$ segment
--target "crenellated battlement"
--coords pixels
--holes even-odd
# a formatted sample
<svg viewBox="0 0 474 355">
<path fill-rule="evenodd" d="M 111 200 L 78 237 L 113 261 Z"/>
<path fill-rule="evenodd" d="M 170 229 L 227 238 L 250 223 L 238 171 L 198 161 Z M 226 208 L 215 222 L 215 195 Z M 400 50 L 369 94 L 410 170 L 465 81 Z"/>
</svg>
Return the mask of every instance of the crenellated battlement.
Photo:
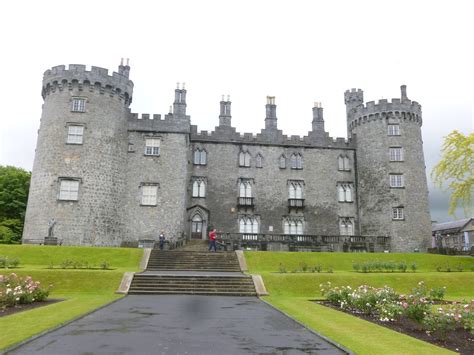
<svg viewBox="0 0 474 355">
<path fill-rule="evenodd" d="M 409 100 L 406 95 L 406 85 L 401 85 L 401 98 L 394 98 L 390 101 L 386 99 L 380 99 L 377 103 L 374 101 L 370 101 L 365 104 L 361 101 L 354 105 L 354 100 L 350 99 L 348 102 L 348 96 L 356 95 L 360 98 L 364 98 L 357 95 L 361 90 L 359 89 L 356 93 L 355 89 L 345 91 L 346 104 L 348 108 L 348 128 L 350 130 L 356 126 L 373 121 L 394 119 L 395 120 L 405 120 L 413 122 L 422 126 L 422 110 L 421 106 L 418 102 Z"/>
<path fill-rule="evenodd" d="M 75 90 L 87 92 L 98 92 L 102 94 L 107 94 L 111 96 L 116 96 L 128 106 L 132 102 L 133 88 L 134 84 L 127 76 L 129 69 L 128 65 L 119 67 L 120 73 L 114 72 L 110 76 L 107 69 L 94 66 L 92 66 L 90 71 L 86 70 L 86 66 L 78 64 L 70 64 L 67 70 L 65 65 L 56 66 L 44 71 L 43 80 L 42 95 L 44 100 L 48 95 L 57 91 L 70 90 Z M 122 68 L 126 68 L 126 71 L 120 70 Z"/>
<path fill-rule="evenodd" d="M 159 114 L 151 114 L 153 115 L 142 113 L 141 115 L 137 113 L 130 113 L 128 120 L 128 131 L 154 132 L 177 133 L 189 133 L 190 129 L 190 120 L 189 116 L 185 116 L 185 118 L 179 117 L 170 113 L 165 115 L 163 117 Z"/>
</svg>

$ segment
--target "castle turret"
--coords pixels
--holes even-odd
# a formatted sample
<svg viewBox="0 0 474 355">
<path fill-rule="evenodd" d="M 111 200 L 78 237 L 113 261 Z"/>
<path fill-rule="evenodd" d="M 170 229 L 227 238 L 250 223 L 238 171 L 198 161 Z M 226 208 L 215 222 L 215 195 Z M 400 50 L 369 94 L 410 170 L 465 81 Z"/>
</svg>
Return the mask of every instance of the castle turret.
<svg viewBox="0 0 474 355">
<path fill-rule="evenodd" d="M 377 104 L 373 102 L 362 103 L 363 96 L 362 91 L 353 89 L 345 92 L 347 113 L 348 135 L 355 140 L 357 151 L 358 193 L 360 212 L 360 233 L 364 235 L 390 235 L 392 251 L 406 251 L 425 250 L 430 239 L 431 221 L 428 205 L 428 194 L 421 132 L 422 118 L 421 105 L 408 99 L 405 84 L 401 88 L 401 97 L 390 100 L 382 99 Z"/>
<path fill-rule="evenodd" d="M 225 102 L 224 97 L 224 95 L 222 95 L 222 99 L 220 103 L 220 107 L 219 124 L 220 127 L 231 127 L 231 105 L 230 96 L 227 96 L 227 100 Z"/>
<path fill-rule="evenodd" d="M 122 62 L 117 73 L 109 75 L 107 69 L 93 67 L 87 72 L 85 65 L 56 66 L 44 73 L 42 91 L 44 101 L 33 169 L 23 237 L 24 241 L 41 238 L 48 236 L 48 221 L 55 219 L 54 237 L 62 240 L 63 244 L 84 245 L 118 245 L 122 237 L 121 232 L 122 217 L 121 202 L 124 190 L 124 173 L 127 150 L 127 119 L 133 91 L 133 82 L 128 79 L 130 67 Z"/>
<path fill-rule="evenodd" d="M 275 97 L 273 96 L 267 96 L 266 112 L 265 125 L 265 129 L 268 130 L 277 130 L 277 123 L 276 110 Z"/>
</svg>

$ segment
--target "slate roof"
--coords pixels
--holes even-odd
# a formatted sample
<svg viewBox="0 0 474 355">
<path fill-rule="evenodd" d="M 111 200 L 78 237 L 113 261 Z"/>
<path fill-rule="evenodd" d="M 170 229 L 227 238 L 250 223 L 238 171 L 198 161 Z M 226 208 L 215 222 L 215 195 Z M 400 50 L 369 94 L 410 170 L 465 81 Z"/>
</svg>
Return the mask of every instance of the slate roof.
<svg viewBox="0 0 474 355">
<path fill-rule="evenodd" d="M 460 230 L 474 218 L 470 217 L 472 218 L 468 218 L 454 221 L 441 223 L 433 224 L 432 226 L 432 230 L 433 232 L 438 231 L 442 231 L 449 230 L 454 232 L 458 232 Z"/>
</svg>

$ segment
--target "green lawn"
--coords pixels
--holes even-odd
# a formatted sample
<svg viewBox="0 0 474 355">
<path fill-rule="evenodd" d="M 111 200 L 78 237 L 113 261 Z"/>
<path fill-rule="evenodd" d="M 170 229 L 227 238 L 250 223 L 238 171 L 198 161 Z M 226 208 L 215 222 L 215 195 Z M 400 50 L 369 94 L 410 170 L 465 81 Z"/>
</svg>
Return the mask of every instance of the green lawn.
<svg viewBox="0 0 474 355">
<path fill-rule="evenodd" d="M 66 299 L 61 302 L 0 318 L 0 349 L 4 349 L 30 337 L 62 324 L 117 299 L 123 296 L 115 294 L 123 275 L 124 271 L 138 271 L 139 264 L 143 251 L 142 249 L 108 248 L 32 246 L 20 246 L 0 245 L 0 256 L 17 257 L 21 261 L 20 268 L 14 269 L 0 269 L 0 274 L 7 274 L 14 272 L 18 275 L 23 276 L 30 275 L 44 286 L 52 285 L 49 299 Z M 58 265 L 65 259 L 81 260 L 97 265 L 105 260 L 109 263 L 112 270 L 65 269 L 49 269 L 50 261 Z"/>
<path fill-rule="evenodd" d="M 436 272 L 436 266 L 449 264 L 454 267 L 460 263 L 466 271 L 474 267 L 474 257 L 458 257 L 422 254 L 318 253 L 258 252 L 245 252 L 249 273 L 262 275 L 269 295 L 263 299 L 311 328 L 359 354 L 446 354 L 453 353 L 446 350 L 343 313 L 317 304 L 311 301 L 321 297 L 319 284 L 329 281 L 336 286 L 349 285 L 353 287 L 365 284 L 378 287 L 387 285 L 402 293 L 408 292 L 420 281 L 424 281 L 428 288 L 447 286 L 446 298 L 460 300 L 474 298 L 474 272 L 469 271 L 457 272 Z M 417 272 L 371 273 L 355 273 L 352 268 L 352 262 L 376 261 L 374 260 L 413 263 L 418 265 Z M 333 269 L 334 273 L 291 273 L 279 273 L 279 266 L 281 262 L 288 271 L 295 270 L 304 262 L 310 266 L 321 264 L 326 271 L 329 266 Z"/>
</svg>

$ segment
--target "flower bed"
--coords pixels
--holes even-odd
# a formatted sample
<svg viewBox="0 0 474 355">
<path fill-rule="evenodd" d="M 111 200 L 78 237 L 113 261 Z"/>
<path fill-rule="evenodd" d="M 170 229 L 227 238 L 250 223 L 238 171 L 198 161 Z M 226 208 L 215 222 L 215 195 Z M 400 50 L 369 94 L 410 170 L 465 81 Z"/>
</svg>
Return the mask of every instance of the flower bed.
<svg viewBox="0 0 474 355">
<path fill-rule="evenodd" d="M 423 281 L 407 295 L 397 294 L 394 290 L 386 286 L 382 288 L 375 288 L 365 285 L 360 286 L 354 289 L 349 286 L 333 287 L 329 282 L 320 285 L 322 295 L 326 297 L 328 305 L 365 319 L 375 322 L 404 333 L 462 353 L 474 353 L 474 300 L 469 303 L 443 302 L 445 288 L 427 290 Z M 435 304 L 440 305 L 433 310 Z"/>
<path fill-rule="evenodd" d="M 35 302 L 45 301 L 49 294 L 49 288 L 44 288 L 40 287 L 40 282 L 34 280 L 29 276 L 23 278 L 18 276 L 14 273 L 7 275 L 0 275 L 0 309 L 4 309 L 15 306 L 19 304 L 29 304 Z"/>
</svg>

